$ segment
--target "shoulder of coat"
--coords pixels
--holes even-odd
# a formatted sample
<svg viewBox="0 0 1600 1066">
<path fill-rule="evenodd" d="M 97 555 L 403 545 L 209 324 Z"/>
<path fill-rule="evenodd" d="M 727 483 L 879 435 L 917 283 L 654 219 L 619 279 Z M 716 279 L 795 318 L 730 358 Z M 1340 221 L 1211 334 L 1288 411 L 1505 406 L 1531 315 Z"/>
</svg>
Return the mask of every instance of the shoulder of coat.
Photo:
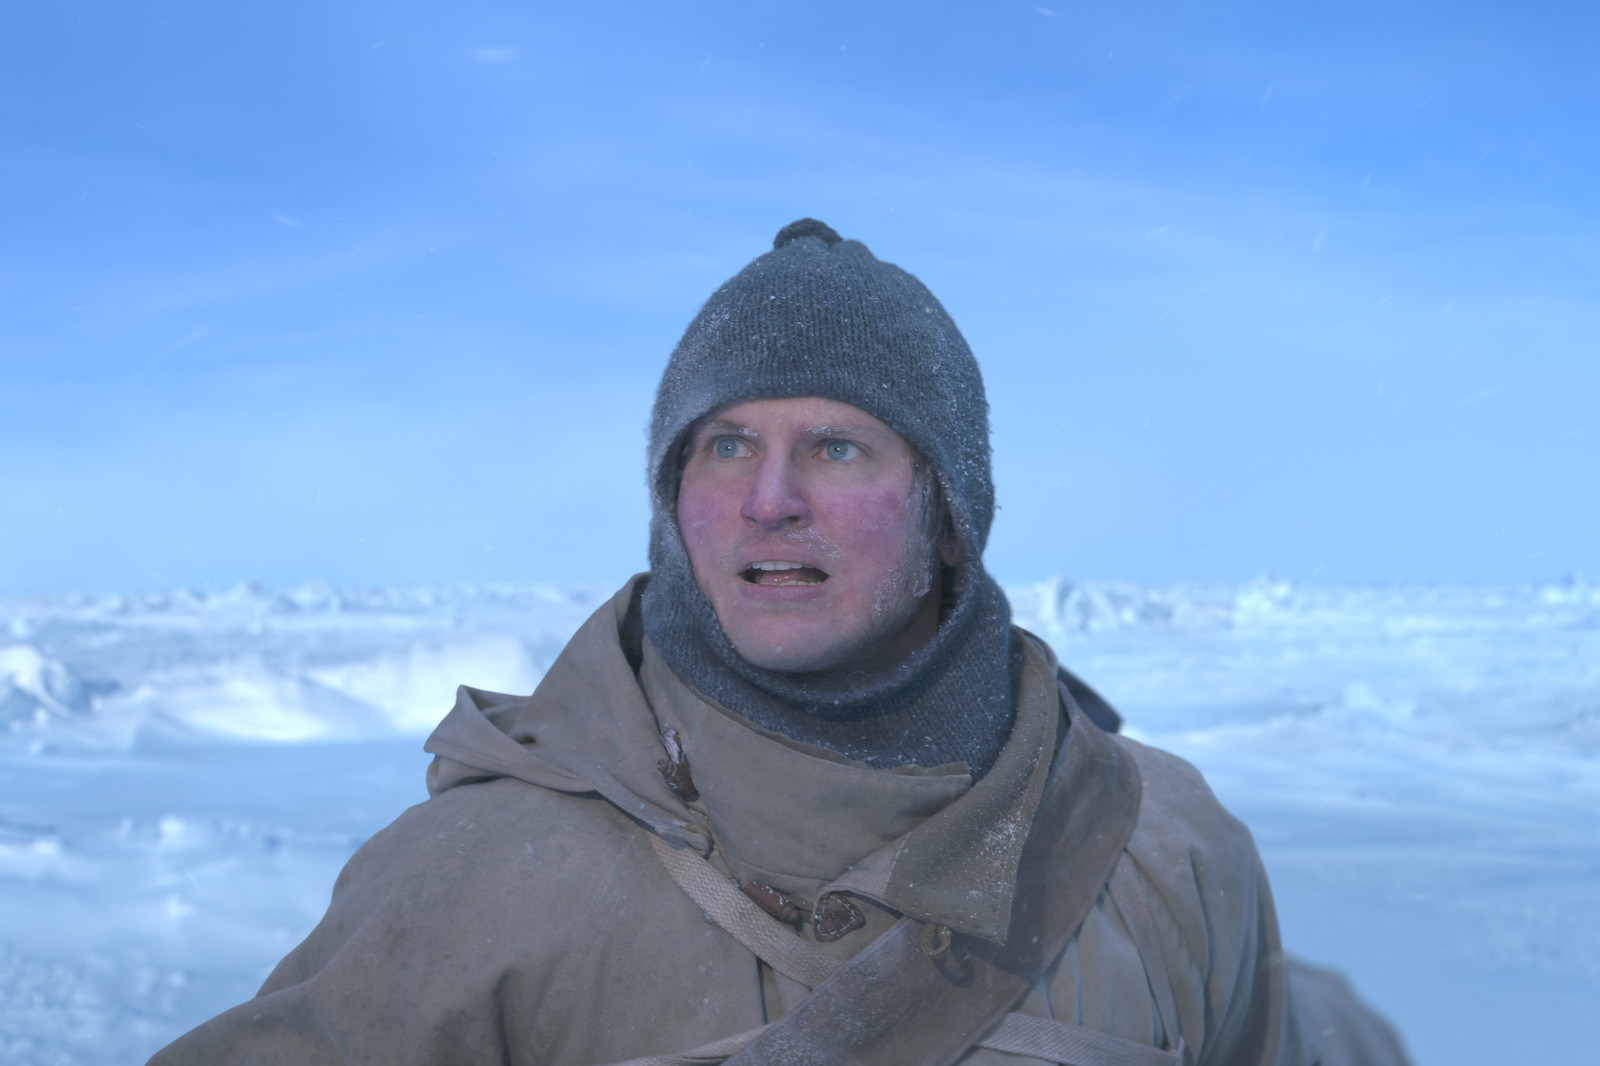
<svg viewBox="0 0 1600 1066">
<path fill-rule="evenodd" d="M 412 807 L 365 843 L 351 862 L 351 867 L 375 867 L 389 874 L 408 872 L 421 876 L 444 865 L 467 864 L 482 870 L 549 865 L 552 876 L 562 879 L 577 869 L 608 866 L 630 852 L 642 862 L 651 861 L 647 830 L 595 794 L 572 794 L 532 786 L 511 778 L 495 778 L 450 789 Z"/>
<path fill-rule="evenodd" d="M 1141 866 L 1171 868 L 1174 864 L 1214 871 L 1233 871 L 1253 879 L 1259 861 L 1250 831 L 1221 804 L 1198 769 L 1181 757 L 1120 735 L 1112 739 L 1135 760 L 1141 779 L 1140 812 L 1127 850 Z"/>
<path fill-rule="evenodd" d="M 1250 940 L 1265 900 L 1262 866 L 1249 830 L 1223 807 L 1194 766 L 1178 756 L 1120 736 L 1114 739 L 1135 760 L 1141 775 L 1141 806 L 1127 850 L 1164 937 L 1181 944 L 1196 973 L 1208 973 L 1214 966 L 1235 964 L 1234 953 Z"/>
</svg>

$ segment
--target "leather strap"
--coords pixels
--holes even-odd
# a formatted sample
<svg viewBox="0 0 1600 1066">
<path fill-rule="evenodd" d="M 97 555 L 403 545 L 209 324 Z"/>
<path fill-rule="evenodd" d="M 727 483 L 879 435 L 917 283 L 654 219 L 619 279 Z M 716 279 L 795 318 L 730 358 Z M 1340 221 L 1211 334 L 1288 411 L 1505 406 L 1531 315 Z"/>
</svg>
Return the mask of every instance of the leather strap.
<svg viewBox="0 0 1600 1066">
<path fill-rule="evenodd" d="M 1080 1026 L 1026 1014 L 1008 1013 L 994 1029 L 976 1042 L 977 1046 L 1068 1066 L 1181 1066 L 1181 1057 L 1177 1054 Z M 768 1025 L 716 1041 L 685 1052 L 632 1059 L 612 1066 L 711 1066 L 726 1062 L 729 1056 L 747 1046 L 773 1025 Z"/>
<path fill-rule="evenodd" d="M 702 910 L 704 915 L 778 972 L 810 989 L 821 984 L 843 964 L 768 915 L 705 860 L 688 849 L 674 848 L 659 837 L 651 835 L 650 840 L 658 857 L 674 881 Z"/>
<path fill-rule="evenodd" d="M 727 1059 L 729 1066 L 800 1066 L 847 1062 L 864 1066 L 954 1063 L 998 1023 L 1069 941 L 1106 885 L 1132 833 L 1139 805 L 1140 785 L 1133 759 L 1069 705 L 1070 728 L 1057 753 L 1019 867 L 1012 918 L 1005 947 L 956 933 L 950 951 L 935 960 L 921 949 L 923 923 L 905 918 L 812 990 L 796 1008 L 758 1034 L 745 1049 Z"/>
<path fill-rule="evenodd" d="M 1181 1058 L 1185 1058 L 1185 1047 L 1180 1033 L 1177 1010 L 1163 946 L 1164 941 L 1157 932 L 1144 888 L 1136 875 L 1132 858 L 1125 852 L 1117 864 L 1110 881 L 1110 898 L 1127 926 L 1146 970 L 1147 979 L 1167 1046 Z"/>
<path fill-rule="evenodd" d="M 688 849 L 676 849 L 652 835 L 653 848 L 671 877 L 710 919 L 774 969 L 811 989 L 845 963 L 824 953 L 756 907 L 710 864 Z M 1071 1066 L 1182 1066 L 1182 1045 L 1173 1053 L 1077 1025 L 1028 1014 L 1008 1013 L 977 1042 L 977 1046 Z M 631 1060 L 616 1066 L 692 1066 L 721 1063 L 756 1040 L 768 1025 L 680 1053 Z M 1165 964 L 1158 960 L 1150 976 L 1165 1033 L 1174 1030 L 1170 990 L 1157 984 L 1165 980 Z M 1130 861 L 1124 853 L 1111 880 L 1115 891 L 1140 893 L 1137 905 L 1143 907 L 1142 888 L 1132 878 Z M 1149 941 L 1149 916 L 1134 934 L 1141 955 L 1160 948 Z"/>
<path fill-rule="evenodd" d="M 1022 1013 L 1008 1013 L 995 1028 L 976 1043 L 982 1047 L 1071 1066 L 1181 1066 L 1181 1057 L 1177 1054 L 1082 1026 Z"/>
</svg>

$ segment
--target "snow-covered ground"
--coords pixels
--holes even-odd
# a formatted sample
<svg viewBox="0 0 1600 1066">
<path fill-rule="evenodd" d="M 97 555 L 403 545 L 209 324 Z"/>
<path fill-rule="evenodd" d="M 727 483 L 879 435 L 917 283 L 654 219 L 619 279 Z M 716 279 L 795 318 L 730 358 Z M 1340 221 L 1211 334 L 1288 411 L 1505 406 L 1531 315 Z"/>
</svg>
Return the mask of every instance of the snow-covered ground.
<svg viewBox="0 0 1600 1066">
<path fill-rule="evenodd" d="M 1298 954 L 1340 967 L 1396 1021 L 1421 1066 L 1519 1062 L 1596 1066 L 1600 1058 L 1586 1025 L 1600 1005 L 1600 592 L 1578 579 L 1554 586 L 1302 588 L 1264 580 L 1237 586 L 1080 585 L 1054 580 L 1009 589 L 1019 622 L 1051 640 L 1063 660 L 1122 709 L 1131 735 L 1189 757 L 1255 833 L 1273 879 L 1286 942 Z M 244 585 L 226 594 L 0 599 L 0 1061 L 16 1064 L 137 1062 L 186 1028 L 245 997 L 321 915 L 336 872 L 354 848 L 405 806 L 423 799 L 421 738 L 448 706 L 456 683 L 525 692 L 608 589 L 496 588 L 355 591 L 309 586 L 280 593 Z"/>
</svg>

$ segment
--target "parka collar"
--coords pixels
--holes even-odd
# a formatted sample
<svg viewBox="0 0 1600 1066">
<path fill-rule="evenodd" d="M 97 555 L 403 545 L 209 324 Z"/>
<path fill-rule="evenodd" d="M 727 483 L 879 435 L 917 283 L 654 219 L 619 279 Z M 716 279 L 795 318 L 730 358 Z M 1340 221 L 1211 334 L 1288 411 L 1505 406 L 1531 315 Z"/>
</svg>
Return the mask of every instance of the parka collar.
<svg viewBox="0 0 1600 1066">
<path fill-rule="evenodd" d="M 1018 862 L 1040 800 L 1063 720 L 1051 653 L 1017 629 L 1016 717 L 1010 737 L 993 767 L 974 785 L 962 764 L 934 768 L 876 769 L 779 735 L 756 730 L 679 681 L 647 647 L 641 681 L 658 718 L 681 732 L 701 797 L 692 807 L 703 812 L 735 878 L 756 880 L 811 900 L 838 891 L 868 898 L 898 912 L 996 942 L 1003 942 L 1011 918 Z"/>
</svg>

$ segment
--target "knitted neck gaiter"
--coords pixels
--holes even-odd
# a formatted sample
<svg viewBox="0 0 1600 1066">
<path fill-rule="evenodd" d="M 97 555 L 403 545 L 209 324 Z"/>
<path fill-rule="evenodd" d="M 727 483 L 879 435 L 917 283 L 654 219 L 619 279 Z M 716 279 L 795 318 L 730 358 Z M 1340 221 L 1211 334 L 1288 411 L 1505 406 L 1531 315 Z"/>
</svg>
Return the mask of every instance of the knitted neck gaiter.
<svg viewBox="0 0 1600 1066">
<path fill-rule="evenodd" d="M 1012 709 L 1010 609 L 1002 590 L 981 567 L 946 568 L 945 610 L 936 636 L 893 672 L 866 679 L 841 671 L 790 673 L 763 669 L 750 664 L 733 647 L 696 582 L 674 524 L 672 543 L 658 552 L 641 604 L 644 632 L 680 680 L 758 727 L 882 768 L 909 764 L 926 767 L 964 761 L 977 779 L 990 768 L 1010 731 Z"/>
</svg>

